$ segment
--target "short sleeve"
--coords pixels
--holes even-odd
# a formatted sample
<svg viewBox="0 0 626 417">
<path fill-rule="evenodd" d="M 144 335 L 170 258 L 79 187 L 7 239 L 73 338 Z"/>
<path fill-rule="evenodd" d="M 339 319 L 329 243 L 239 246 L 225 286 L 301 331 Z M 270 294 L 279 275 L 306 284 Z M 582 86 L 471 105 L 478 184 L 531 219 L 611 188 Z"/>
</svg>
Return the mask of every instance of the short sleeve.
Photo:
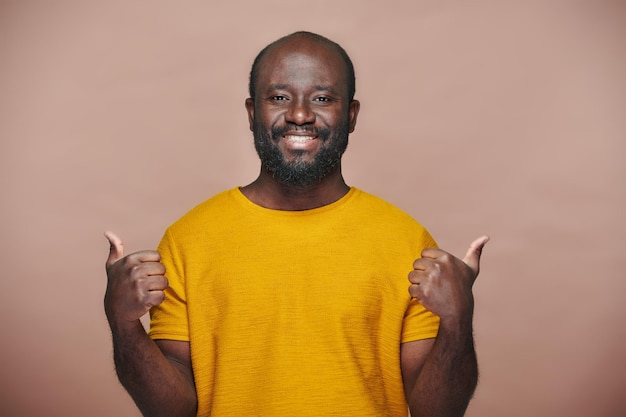
<svg viewBox="0 0 626 417">
<path fill-rule="evenodd" d="M 401 343 L 403 343 L 425 339 L 434 338 L 438 335 L 439 321 L 439 317 L 429 311 L 423 306 L 416 299 L 412 299 L 405 315 L 402 328 L 402 334 Z"/>
<path fill-rule="evenodd" d="M 437 336 L 440 321 L 438 316 L 428 310 L 416 299 L 411 299 L 403 320 L 401 342 L 403 343 L 425 339 L 434 338 Z M 416 252 L 416 257 L 420 257 L 422 251 L 426 248 L 437 248 L 438 245 L 426 229 L 423 230 Z"/>
<path fill-rule="evenodd" d="M 165 291 L 165 299 L 160 305 L 153 307 L 150 311 L 150 325 L 149 336 L 153 339 L 162 339 L 182 341 L 189 341 L 189 333 L 186 296 L 183 263 L 173 239 L 169 228 L 165 233 L 159 245 L 158 250 L 161 256 L 161 261 L 166 269 L 165 275 L 168 280 L 168 287 Z"/>
</svg>

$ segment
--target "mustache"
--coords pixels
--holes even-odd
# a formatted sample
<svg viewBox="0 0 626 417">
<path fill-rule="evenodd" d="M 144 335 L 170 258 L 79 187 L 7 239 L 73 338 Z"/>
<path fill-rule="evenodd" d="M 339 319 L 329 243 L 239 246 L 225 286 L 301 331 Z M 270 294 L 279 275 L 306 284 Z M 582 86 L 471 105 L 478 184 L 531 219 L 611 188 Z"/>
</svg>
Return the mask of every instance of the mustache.
<svg viewBox="0 0 626 417">
<path fill-rule="evenodd" d="M 271 128 L 272 136 L 275 138 L 280 137 L 284 135 L 288 132 L 304 132 L 311 133 L 318 137 L 322 139 L 327 139 L 330 135 L 330 130 L 329 128 L 304 125 L 287 124 L 284 126 L 274 126 Z"/>
</svg>

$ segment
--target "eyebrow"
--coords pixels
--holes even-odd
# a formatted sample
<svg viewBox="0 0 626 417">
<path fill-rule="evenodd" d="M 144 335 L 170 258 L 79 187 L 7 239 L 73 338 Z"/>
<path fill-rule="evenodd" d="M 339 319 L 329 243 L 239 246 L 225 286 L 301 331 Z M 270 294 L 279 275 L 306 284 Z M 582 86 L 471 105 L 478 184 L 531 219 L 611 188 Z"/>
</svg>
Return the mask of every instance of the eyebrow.
<svg viewBox="0 0 626 417">
<path fill-rule="evenodd" d="M 335 89 L 331 87 L 327 86 L 320 85 L 316 85 L 315 88 L 316 90 L 321 91 L 325 91 L 333 93 L 335 92 Z"/>
<path fill-rule="evenodd" d="M 288 88 L 290 86 L 287 84 L 273 84 L 268 87 L 268 90 L 284 90 Z"/>
<path fill-rule="evenodd" d="M 317 85 L 313 88 L 317 91 L 322 91 L 334 93 L 337 91 L 335 89 L 329 86 L 319 85 Z M 274 84 L 269 86 L 268 90 L 284 90 L 289 88 L 291 86 L 288 84 Z"/>
</svg>

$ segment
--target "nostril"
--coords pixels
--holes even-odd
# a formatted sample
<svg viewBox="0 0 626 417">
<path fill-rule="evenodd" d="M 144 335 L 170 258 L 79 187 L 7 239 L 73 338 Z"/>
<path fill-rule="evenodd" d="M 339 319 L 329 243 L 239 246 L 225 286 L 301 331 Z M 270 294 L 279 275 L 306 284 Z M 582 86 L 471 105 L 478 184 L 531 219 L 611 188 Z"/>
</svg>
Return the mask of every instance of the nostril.
<svg viewBox="0 0 626 417">
<path fill-rule="evenodd" d="M 294 123 L 299 125 L 312 122 L 315 118 L 315 115 L 308 106 L 304 105 L 297 105 L 295 104 L 289 108 L 285 115 L 286 120 Z"/>
</svg>

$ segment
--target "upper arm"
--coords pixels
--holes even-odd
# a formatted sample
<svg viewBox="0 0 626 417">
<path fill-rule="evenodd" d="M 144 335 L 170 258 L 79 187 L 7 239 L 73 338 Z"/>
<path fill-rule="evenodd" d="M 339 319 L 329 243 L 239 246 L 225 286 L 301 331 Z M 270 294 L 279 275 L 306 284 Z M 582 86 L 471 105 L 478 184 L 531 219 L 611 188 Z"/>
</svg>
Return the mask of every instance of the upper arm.
<svg viewBox="0 0 626 417">
<path fill-rule="evenodd" d="M 190 346 L 189 342 L 185 341 L 168 340 L 162 339 L 153 340 L 164 355 L 181 373 L 190 384 L 195 387 L 193 372 L 191 361 Z"/>
<path fill-rule="evenodd" d="M 402 343 L 400 347 L 400 355 L 401 367 L 405 396 L 408 399 L 410 395 L 427 358 L 429 353 L 431 350 L 435 340 L 433 337 L 429 339 L 426 339 Z"/>
</svg>

